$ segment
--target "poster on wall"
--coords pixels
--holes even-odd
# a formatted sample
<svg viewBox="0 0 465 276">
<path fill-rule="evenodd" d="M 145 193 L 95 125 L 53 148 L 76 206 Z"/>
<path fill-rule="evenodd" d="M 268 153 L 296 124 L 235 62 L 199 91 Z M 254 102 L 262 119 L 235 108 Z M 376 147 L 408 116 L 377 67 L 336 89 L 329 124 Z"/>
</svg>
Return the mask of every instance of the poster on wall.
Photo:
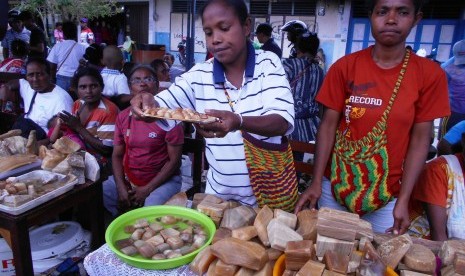
<svg viewBox="0 0 465 276">
<path fill-rule="evenodd" d="M 187 27 L 188 25 L 188 14 L 184 13 L 171 13 L 170 40 L 170 51 L 178 51 L 177 47 L 179 43 L 186 40 L 188 31 Z M 194 53 L 206 53 L 206 47 L 205 36 L 203 31 L 202 24 L 200 17 L 198 17 L 195 22 L 195 26 Z"/>
</svg>

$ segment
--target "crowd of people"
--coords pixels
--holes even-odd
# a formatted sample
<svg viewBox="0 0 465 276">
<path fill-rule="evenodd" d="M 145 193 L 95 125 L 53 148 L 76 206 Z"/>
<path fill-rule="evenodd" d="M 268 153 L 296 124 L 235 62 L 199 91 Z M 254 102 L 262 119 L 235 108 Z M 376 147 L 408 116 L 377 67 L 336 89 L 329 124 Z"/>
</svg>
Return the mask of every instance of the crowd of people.
<svg viewBox="0 0 465 276">
<path fill-rule="evenodd" d="M 181 189 L 180 166 L 184 134 L 181 122 L 144 117 L 142 111 L 150 107 L 187 108 L 218 118 L 214 123 L 194 125 L 197 133 L 205 139 L 208 165 L 205 192 L 252 206 L 271 205 L 288 207 L 296 213 L 305 208 L 327 207 L 355 213 L 371 223 L 375 232 L 409 233 L 438 240 L 456 237 L 465 238 L 465 229 L 455 218 L 464 218 L 462 205 L 455 206 L 464 200 L 463 186 L 465 128 L 463 108 L 465 91 L 465 41 L 456 42 L 453 49 L 454 57 L 440 67 L 437 63 L 417 55 L 406 47 L 406 38 L 422 17 L 422 1 L 373 0 L 368 7 L 374 45 L 339 59 L 325 72 L 324 57 L 318 36 L 299 20 L 288 21 L 282 28 L 292 46 L 290 57 L 283 58 L 282 49 L 273 41 L 271 24 L 262 23 L 254 30 L 244 1 L 211 0 L 199 11 L 208 51 L 214 57 L 196 64 L 187 73 L 173 66 L 174 56 L 169 53 L 147 65 L 127 63 L 120 48 L 111 44 L 103 48 L 95 43 L 96 37 L 89 27 L 87 18 L 80 18 L 81 34 L 77 34 L 77 26 L 70 22 L 58 23 L 54 35 L 56 43 L 47 55 L 43 33 L 34 23 L 32 13 L 11 11 L 8 20 L 11 27 L 2 42 L 4 57 L 0 70 L 24 73 L 25 79 L 12 81 L 0 87 L 0 99 L 14 102 L 19 110 L 18 95 L 22 98 L 24 113 L 12 127 L 22 130 L 25 138 L 32 129 L 37 130 L 39 143 L 47 145 L 65 134 L 98 159 L 104 176 L 104 204 L 113 217 L 131 208 L 162 204 Z M 307 189 L 298 197 L 295 178 L 269 183 L 266 190 L 257 183 L 256 160 L 250 155 L 254 147 L 266 152 L 289 157 L 288 139 L 306 142 L 316 141 L 313 176 Z M 426 164 L 434 119 L 443 118 L 443 136 L 438 146 L 441 156 Z M 250 38 L 254 32 L 262 47 L 255 49 Z M 180 45 L 180 59 L 185 60 L 185 45 Z M 304 160 L 304 155 L 294 154 L 294 160 Z M 283 187 L 286 194 L 271 194 Z"/>
</svg>

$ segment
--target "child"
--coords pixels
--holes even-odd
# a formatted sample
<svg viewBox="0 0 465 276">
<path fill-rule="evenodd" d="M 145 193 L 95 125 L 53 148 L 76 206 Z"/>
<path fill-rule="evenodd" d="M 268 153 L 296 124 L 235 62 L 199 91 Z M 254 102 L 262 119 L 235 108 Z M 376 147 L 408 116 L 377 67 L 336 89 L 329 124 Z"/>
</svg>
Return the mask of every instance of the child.
<svg viewBox="0 0 465 276">
<path fill-rule="evenodd" d="M 123 67 L 123 54 L 119 48 L 113 45 L 111 45 L 104 48 L 103 53 L 103 63 L 105 67 L 101 72 L 102 77 L 104 81 L 104 88 L 102 94 L 107 97 L 114 101 L 118 106 L 123 105 L 128 106 L 132 96 L 131 97 L 127 81 L 127 78 L 121 71 Z"/>
<path fill-rule="evenodd" d="M 249 39 L 252 26 L 245 2 L 234 0 L 212 0 L 206 2 L 201 13 L 202 23 L 208 51 L 214 54 L 214 58 L 196 65 L 189 71 L 178 77 L 173 85 L 155 96 L 147 93 L 140 93 L 131 100 L 133 114 L 144 120 L 141 108 L 160 106 L 189 108 L 217 117 L 220 121 L 203 125 L 197 125 L 197 132 L 206 138 L 206 155 L 209 165 L 205 192 L 216 195 L 228 200 L 235 200 L 247 205 L 256 206 L 260 197 L 255 197 L 246 162 L 243 133 L 247 133 L 256 140 L 260 139 L 261 144 L 270 144 L 281 147 L 282 136 L 291 134 L 294 127 L 294 115 L 293 100 L 281 61 L 274 53 L 254 49 Z M 158 125 L 166 130 L 174 128 L 176 121 L 159 120 Z M 283 201 L 281 197 L 276 197 L 268 203 L 273 204 Z M 288 200 L 293 209 L 295 203 L 294 198 Z M 283 185 L 279 180 L 272 185 Z M 296 182 L 290 189 L 297 189 Z"/>
<path fill-rule="evenodd" d="M 63 124 L 63 121 L 56 115 L 55 115 L 48 121 L 47 126 L 49 130 L 47 135 L 49 139 L 52 144 L 56 142 L 56 140 L 64 136 L 66 136 L 81 146 L 81 149 L 84 150 L 85 146 L 79 135 L 72 130 L 70 128 Z"/>
<path fill-rule="evenodd" d="M 412 0 L 371 0 L 369 4 L 371 28 L 375 42 L 373 46 L 341 58 L 330 68 L 316 99 L 326 107 L 317 135 L 315 163 L 312 182 L 309 187 L 301 196 L 295 212 L 308 205 L 313 209 L 319 199 L 319 206 L 351 211 L 358 214 L 371 223 L 375 232 L 391 231 L 395 234 L 403 234 L 409 225 L 408 204 L 413 187 L 424 164 L 429 150 L 431 133 L 434 119 L 448 115 L 450 112 L 445 74 L 437 64 L 427 59 L 419 57 L 406 48 L 406 39 L 410 32 L 422 18 L 422 1 Z M 324 177 L 325 168 L 331 157 L 331 174 L 328 179 Z"/>
<path fill-rule="evenodd" d="M 24 74 L 26 73 L 25 66 L 25 61 L 27 57 L 28 53 L 28 44 L 20 39 L 14 39 L 11 44 L 11 48 L 12 58 L 6 58 L 0 65 L 0 72 L 17 73 Z"/>
</svg>

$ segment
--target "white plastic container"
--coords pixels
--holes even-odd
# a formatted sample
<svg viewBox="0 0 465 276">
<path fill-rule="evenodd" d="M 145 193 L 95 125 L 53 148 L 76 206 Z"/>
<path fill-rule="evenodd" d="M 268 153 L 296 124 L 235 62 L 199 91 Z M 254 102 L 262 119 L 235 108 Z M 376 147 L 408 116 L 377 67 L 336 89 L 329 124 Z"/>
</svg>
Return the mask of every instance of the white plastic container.
<svg viewBox="0 0 465 276">
<path fill-rule="evenodd" d="M 33 262 L 34 273 L 41 273 L 59 264 L 69 257 L 83 257 L 90 249 L 91 237 L 91 233 L 83 229 L 78 223 L 71 221 L 60 221 L 55 223 L 47 224 L 30 231 L 31 254 Z"/>
<path fill-rule="evenodd" d="M 15 268 L 13 262 L 13 254 L 7 242 L 2 238 L 0 238 L 0 275 L 3 276 L 10 276 L 15 275 Z"/>
</svg>

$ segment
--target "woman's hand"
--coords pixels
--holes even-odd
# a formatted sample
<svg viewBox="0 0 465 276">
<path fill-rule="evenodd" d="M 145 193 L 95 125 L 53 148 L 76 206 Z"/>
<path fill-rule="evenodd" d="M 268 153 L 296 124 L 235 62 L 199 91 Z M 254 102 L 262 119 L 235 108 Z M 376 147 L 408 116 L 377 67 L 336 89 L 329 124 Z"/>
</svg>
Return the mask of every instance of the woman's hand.
<svg viewBox="0 0 465 276">
<path fill-rule="evenodd" d="M 299 200 L 296 205 L 294 212 L 296 214 L 297 214 L 303 209 L 308 206 L 311 210 L 312 209 L 316 208 L 316 205 L 318 200 L 321 196 L 322 192 L 322 187 L 321 182 L 319 183 L 315 181 L 312 181 L 309 186 L 300 196 Z"/>
<path fill-rule="evenodd" d="M 386 232 L 391 232 L 396 235 L 401 235 L 405 233 L 410 225 L 410 221 L 408 209 L 408 202 L 403 202 L 402 200 L 398 199 L 396 202 L 393 212 L 394 222 L 394 226 L 386 230 Z"/>
<path fill-rule="evenodd" d="M 120 212 L 124 212 L 130 208 L 131 206 L 131 202 L 129 198 L 129 194 L 127 188 L 125 187 L 117 187 L 118 197 L 118 209 Z"/>
<path fill-rule="evenodd" d="M 226 136 L 230 132 L 238 130 L 241 124 L 241 120 L 238 114 L 229 111 L 215 110 L 205 110 L 205 114 L 218 118 L 219 120 L 211 123 L 205 124 L 195 124 L 197 130 L 200 134 L 206 138 L 220 138 Z"/>
<path fill-rule="evenodd" d="M 77 117 L 66 111 L 62 111 L 62 112 L 58 114 L 59 120 L 60 118 L 63 122 L 65 124 L 73 130 L 79 133 L 80 130 L 84 128 L 83 127 L 78 117 Z"/>
<path fill-rule="evenodd" d="M 141 92 L 136 95 L 132 98 L 130 102 L 131 104 L 131 110 L 133 115 L 136 119 L 141 120 L 148 122 L 152 122 L 156 120 L 156 118 L 144 116 L 143 111 L 148 109 L 151 108 L 157 107 L 158 105 L 155 100 L 153 95 L 149 93 L 145 92 Z"/>
<path fill-rule="evenodd" d="M 144 186 L 134 186 L 132 190 L 129 192 L 129 196 L 130 200 L 134 207 L 135 206 L 143 206 L 145 202 L 145 200 L 149 195 L 151 191 L 148 186 L 148 185 Z"/>
</svg>

